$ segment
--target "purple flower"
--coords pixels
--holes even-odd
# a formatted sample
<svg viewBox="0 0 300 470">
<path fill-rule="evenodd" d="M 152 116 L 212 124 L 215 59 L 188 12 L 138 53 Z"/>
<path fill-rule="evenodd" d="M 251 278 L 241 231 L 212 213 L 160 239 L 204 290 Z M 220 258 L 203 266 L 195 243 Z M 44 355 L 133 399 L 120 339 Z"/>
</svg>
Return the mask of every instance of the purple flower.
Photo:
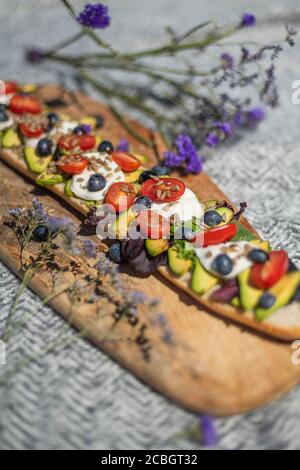
<svg viewBox="0 0 300 470">
<path fill-rule="evenodd" d="M 84 254 L 89 258 L 96 258 L 97 254 L 96 252 L 96 248 L 95 244 L 92 240 L 88 239 L 86 240 L 84 240 L 83 247 Z"/>
<path fill-rule="evenodd" d="M 263 107 L 258 106 L 249 111 L 248 110 L 247 116 L 250 124 L 254 124 L 258 122 L 259 122 L 265 118 L 265 111 Z"/>
<path fill-rule="evenodd" d="M 50 231 L 54 234 L 61 234 L 64 236 L 64 240 L 66 247 L 72 247 L 76 239 L 76 228 L 72 221 L 67 217 L 60 217 L 53 216 L 49 217 L 48 216 L 47 225 Z"/>
<path fill-rule="evenodd" d="M 200 418 L 200 422 L 199 422 L 202 438 L 202 444 L 205 446 L 212 446 L 217 444 L 218 440 L 216 429 L 214 423 L 213 418 L 208 415 L 202 415 Z"/>
<path fill-rule="evenodd" d="M 207 136 L 205 141 L 208 146 L 213 147 L 218 145 L 220 141 L 220 139 L 217 134 L 213 133 L 209 133 Z"/>
<path fill-rule="evenodd" d="M 241 26 L 243 27 L 247 27 L 255 25 L 256 21 L 256 19 L 254 15 L 250 13 L 244 13 L 242 16 Z"/>
<path fill-rule="evenodd" d="M 41 49 L 35 48 L 31 48 L 33 49 L 28 49 L 25 53 L 25 58 L 27 62 L 33 64 L 37 64 L 41 63 L 44 59 L 45 58 L 45 54 Z"/>
<path fill-rule="evenodd" d="M 36 198 L 33 199 L 32 208 L 32 215 L 37 221 L 41 222 L 48 223 L 49 217 L 41 202 Z"/>
<path fill-rule="evenodd" d="M 169 167 L 171 168 L 178 167 L 184 162 L 185 158 L 186 157 L 177 154 L 171 151 L 167 151 L 165 152 L 164 153 L 164 164 Z"/>
<path fill-rule="evenodd" d="M 108 12 L 108 7 L 100 3 L 95 4 L 86 4 L 82 12 L 76 18 L 79 23 L 83 26 L 94 29 L 103 29 L 109 26 L 110 22 L 110 18 Z"/>
<path fill-rule="evenodd" d="M 9 210 L 9 212 L 10 216 L 15 217 L 17 217 L 21 215 L 23 211 L 21 208 L 13 208 Z"/>
<path fill-rule="evenodd" d="M 179 134 L 176 139 L 175 142 L 177 153 L 170 151 L 166 151 L 164 154 L 164 164 L 167 166 L 172 168 L 177 167 L 181 167 L 188 173 L 194 173 L 196 174 L 202 171 L 203 163 L 203 159 L 198 155 L 197 150 L 191 139 L 188 135 L 184 134 Z"/>
<path fill-rule="evenodd" d="M 232 69 L 234 65 L 234 59 L 232 55 L 228 53 L 224 53 L 222 54 L 221 54 L 220 58 L 222 65 L 223 68 L 226 69 Z"/>
<path fill-rule="evenodd" d="M 80 126 L 84 131 L 87 134 L 91 134 L 92 130 L 92 126 L 88 124 L 81 124 Z"/>
<path fill-rule="evenodd" d="M 118 146 L 117 147 L 117 151 L 126 152 L 130 151 L 129 150 L 129 143 L 127 139 L 121 139 L 119 142 Z"/>
<path fill-rule="evenodd" d="M 241 113 L 240 111 L 236 113 L 234 117 L 234 124 L 237 126 L 243 126 L 245 122 L 244 116 L 242 112 Z"/>
<path fill-rule="evenodd" d="M 99 273 L 100 274 L 104 276 L 109 275 L 114 278 L 115 277 L 116 277 L 118 272 L 118 268 L 116 264 L 111 261 L 104 253 L 100 253 L 100 258 L 96 265 L 96 267 Z"/>
<path fill-rule="evenodd" d="M 232 126 L 230 122 L 226 122 L 216 121 L 214 122 L 214 126 L 221 130 L 225 135 L 226 136 L 228 136 L 232 134 Z"/>
</svg>

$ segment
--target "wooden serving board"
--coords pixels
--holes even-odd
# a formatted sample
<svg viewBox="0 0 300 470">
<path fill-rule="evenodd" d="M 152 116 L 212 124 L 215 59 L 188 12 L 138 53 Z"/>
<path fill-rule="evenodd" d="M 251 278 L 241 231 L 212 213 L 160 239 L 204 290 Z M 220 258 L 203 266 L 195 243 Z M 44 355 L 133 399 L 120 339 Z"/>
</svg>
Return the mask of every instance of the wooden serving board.
<svg viewBox="0 0 300 470">
<path fill-rule="evenodd" d="M 134 288 L 161 299 L 159 311 L 165 313 L 175 341 L 170 346 L 161 340 L 161 331 L 154 327 L 148 329 L 151 346 L 150 360 L 146 361 L 135 343 L 130 341 L 103 341 L 103 333 L 107 327 L 107 321 L 91 322 L 95 314 L 92 306 L 86 305 L 73 311 L 71 322 L 79 329 L 86 328 L 87 335 L 96 345 L 153 388 L 183 406 L 195 412 L 203 411 L 216 415 L 229 415 L 251 410 L 280 396 L 300 381 L 300 366 L 292 365 L 291 356 L 293 351 L 290 344 L 271 339 L 223 319 L 199 306 L 187 295 L 177 290 L 158 274 L 145 279 L 135 278 L 127 274 L 122 274 L 128 288 Z M 0 259 L 21 277 L 18 246 L 11 230 L 2 223 L 9 208 L 17 206 L 30 207 L 34 195 L 38 195 L 39 200 L 58 215 L 70 216 L 79 228 L 83 217 L 45 189 L 38 188 L 28 179 L 18 174 L 0 161 Z M 61 97 L 66 103 L 57 110 L 66 112 L 75 118 L 89 114 L 103 114 L 107 120 L 102 135 L 115 142 L 125 137 L 132 143 L 137 153 L 145 153 L 154 161 L 155 155 L 129 136 L 105 107 L 85 96 L 64 94 L 55 86 L 45 86 L 40 91 L 40 96 L 48 101 Z M 187 177 L 187 185 L 196 191 L 200 199 L 223 199 L 224 195 L 209 178 L 203 173 L 198 176 Z M 49 275 L 44 273 L 35 275 L 30 287 L 43 298 L 49 294 Z M 63 294 L 51 302 L 52 307 L 65 318 L 70 318 L 68 298 Z M 149 138 L 151 134 L 139 124 L 131 120 L 132 125 Z M 148 312 L 141 312 L 146 322 L 151 323 Z M 120 338 L 127 327 L 121 327 Z"/>
</svg>

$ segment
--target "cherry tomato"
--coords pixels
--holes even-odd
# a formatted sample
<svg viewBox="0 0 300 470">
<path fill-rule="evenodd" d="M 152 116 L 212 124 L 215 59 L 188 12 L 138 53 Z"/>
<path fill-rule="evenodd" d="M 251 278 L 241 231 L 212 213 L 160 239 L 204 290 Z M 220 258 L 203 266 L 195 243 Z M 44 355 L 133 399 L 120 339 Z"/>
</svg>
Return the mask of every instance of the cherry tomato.
<svg viewBox="0 0 300 470">
<path fill-rule="evenodd" d="M 70 156 L 65 156 L 60 158 L 56 165 L 57 165 L 58 169 L 67 174 L 71 175 L 80 174 L 87 166 L 89 162 L 89 160 L 79 155 L 72 155 Z"/>
<path fill-rule="evenodd" d="M 9 105 L 9 109 L 13 112 L 17 114 L 31 113 L 32 114 L 38 114 L 42 112 L 42 107 L 39 101 L 34 97 L 26 95 L 14 95 L 11 100 Z"/>
<path fill-rule="evenodd" d="M 58 144 L 58 146 L 62 149 L 68 151 L 70 151 L 77 147 L 84 151 L 90 150 L 95 146 L 96 140 L 95 136 L 91 135 L 66 134 L 68 135 L 64 135 L 59 139 Z"/>
<path fill-rule="evenodd" d="M 150 198 L 154 202 L 158 203 L 173 202 L 177 200 L 184 194 L 185 190 L 185 184 L 180 180 L 173 178 L 165 178 L 163 177 L 158 179 L 151 178 L 145 181 L 142 185 L 141 190 L 141 194 Z"/>
<path fill-rule="evenodd" d="M 4 84 L 4 94 L 8 95 L 11 94 L 16 93 L 18 89 L 16 82 L 12 81 L 5 81 Z"/>
<path fill-rule="evenodd" d="M 197 236 L 195 243 L 196 246 L 202 246 L 206 247 L 207 246 L 220 244 L 228 241 L 232 239 L 236 235 L 237 231 L 237 225 L 232 223 L 218 227 L 207 230 L 200 233 Z"/>
<path fill-rule="evenodd" d="M 118 151 L 114 151 L 110 154 L 115 163 L 120 167 L 122 171 L 126 172 L 130 172 L 134 171 L 140 167 L 141 163 L 139 160 L 138 160 L 133 156 L 127 153 Z"/>
<path fill-rule="evenodd" d="M 277 251 L 271 251 L 269 254 L 269 260 L 262 264 L 257 263 L 252 266 L 250 276 L 250 282 L 252 285 L 261 289 L 267 289 L 273 286 L 277 282 L 285 275 L 288 270 L 289 261 L 287 253 L 283 250 L 279 250 Z"/>
<path fill-rule="evenodd" d="M 23 135 L 30 138 L 39 137 L 43 132 L 43 128 L 41 127 L 36 127 L 36 126 L 24 123 L 20 123 L 20 129 Z"/>
<path fill-rule="evenodd" d="M 151 239 L 160 239 L 165 238 L 169 235 L 170 229 L 170 224 L 169 220 L 165 218 L 156 212 L 151 210 L 141 211 L 137 217 L 136 221 L 139 226 L 142 233 L 146 236 Z"/>
<path fill-rule="evenodd" d="M 134 185 L 131 183 L 122 182 L 118 182 L 113 184 L 109 187 L 105 197 L 105 202 L 113 206 L 117 213 L 121 212 L 127 209 L 133 205 L 135 199 L 137 194 Z"/>
</svg>

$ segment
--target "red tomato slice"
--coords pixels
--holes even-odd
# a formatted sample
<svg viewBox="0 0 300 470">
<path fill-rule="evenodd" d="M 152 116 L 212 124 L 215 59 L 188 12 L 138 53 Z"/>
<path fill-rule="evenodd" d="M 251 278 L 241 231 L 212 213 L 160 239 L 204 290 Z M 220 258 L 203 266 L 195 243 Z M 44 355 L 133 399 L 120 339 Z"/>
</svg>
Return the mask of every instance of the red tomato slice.
<svg viewBox="0 0 300 470">
<path fill-rule="evenodd" d="M 250 282 L 252 285 L 261 289 L 267 289 L 271 287 L 281 279 L 285 275 L 288 270 L 288 265 L 289 265 L 287 253 L 283 250 L 276 251 L 269 252 L 269 260 L 262 264 L 255 263 L 251 269 L 250 278 Z"/>
<path fill-rule="evenodd" d="M 95 136 L 91 135 L 82 135 L 72 134 L 68 134 L 61 137 L 58 142 L 59 147 L 64 150 L 69 151 L 73 150 L 77 147 L 84 151 L 90 150 L 95 146 L 96 140 Z"/>
<path fill-rule="evenodd" d="M 37 137 L 39 137 L 43 132 L 43 128 L 41 127 L 35 127 L 35 126 L 23 123 L 20 123 L 20 129 L 23 135 L 30 138 Z"/>
<path fill-rule="evenodd" d="M 34 97 L 26 95 L 14 95 L 11 100 L 9 105 L 9 109 L 13 112 L 17 114 L 31 113 L 32 114 L 38 114 L 42 112 L 42 107 L 39 101 Z"/>
<path fill-rule="evenodd" d="M 4 89 L 3 91 L 6 95 L 16 93 L 18 89 L 16 82 L 12 81 L 5 81 L 4 84 Z"/>
<path fill-rule="evenodd" d="M 61 158 L 60 159 L 57 163 L 56 166 L 57 164 L 58 169 L 67 174 L 71 175 L 80 174 L 87 166 L 89 162 L 89 160 L 79 155 L 72 155 L 70 156 L 65 156 Z"/>
<path fill-rule="evenodd" d="M 172 202 L 178 200 L 182 196 L 185 191 L 185 184 L 180 180 L 173 178 L 166 178 L 158 178 L 157 179 L 151 178 L 145 181 L 142 186 L 140 191 L 142 195 L 149 197 L 153 202 L 159 203 Z"/>
<path fill-rule="evenodd" d="M 237 225 L 232 223 L 218 227 L 207 230 L 202 232 L 197 235 L 197 239 L 195 243 L 196 246 L 202 246 L 206 247 L 207 246 L 220 244 L 228 241 L 232 239 L 236 235 L 237 231 Z"/>
<path fill-rule="evenodd" d="M 115 163 L 120 167 L 122 171 L 126 172 L 130 172 L 134 171 L 140 167 L 141 163 L 140 161 L 133 156 L 127 153 L 118 151 L 114 151 L 110 154 Z"/>
<path fill-rule="evenodd" d="M 108 190 L 105 197 L 105 202 L 113 206 L 117 213 L 121 212 L 127 209 L 132 206 L 137 195 L 135 187 L 132 183 L 118 182 L 111 185 Z"/>
<path fill-rule="evenodd" d="M 165 238 L 169 235 L 170 231 L 170 224 L 169 220 L 165 218 L 156 212 L 151 210 L 149 210 L 140 212 L 136 219 L 136 221 L 139 226 L 142 233 L 146 236 L 151 239 L 160 239 Z"/>
</svg>

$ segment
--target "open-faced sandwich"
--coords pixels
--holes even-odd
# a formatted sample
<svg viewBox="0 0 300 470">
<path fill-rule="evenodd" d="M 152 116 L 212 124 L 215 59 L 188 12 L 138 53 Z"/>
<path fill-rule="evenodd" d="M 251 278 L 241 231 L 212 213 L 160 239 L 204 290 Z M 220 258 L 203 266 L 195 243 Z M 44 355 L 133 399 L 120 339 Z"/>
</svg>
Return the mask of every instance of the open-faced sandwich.
<svg viewBox="0 0 300 470">
<path fill-rule="evenodd" d="M 136 154 L 115 150 L 113 144 L 100 135 L 101 117 L 87 116 L 77 122 L 42 105 L 29 89 L 7 81 L 5 85 L 5 94 L 0 105 L 0 157 L 11 166 L 61 197 L 80 212 L 97 222 L 98 235 L 108 239 L 109 255 L 114 262 L 127 264 L 138 276 L 146 276 L 157 271 L 200 304 L 221 315 L 281 339 L 290 340 L 300 337 L 300 273 L 283 250 L 273 250 L 268 242 L 261 239 L 238 220 L 245 206 L 238 213 L 227 200 L 200 201 L 194 192 L 189 189 L 182 180 L 171 176 L 168 168 L 158 165 L 151 169 L 146 169 L 146 158 Z"/>
</svg>

